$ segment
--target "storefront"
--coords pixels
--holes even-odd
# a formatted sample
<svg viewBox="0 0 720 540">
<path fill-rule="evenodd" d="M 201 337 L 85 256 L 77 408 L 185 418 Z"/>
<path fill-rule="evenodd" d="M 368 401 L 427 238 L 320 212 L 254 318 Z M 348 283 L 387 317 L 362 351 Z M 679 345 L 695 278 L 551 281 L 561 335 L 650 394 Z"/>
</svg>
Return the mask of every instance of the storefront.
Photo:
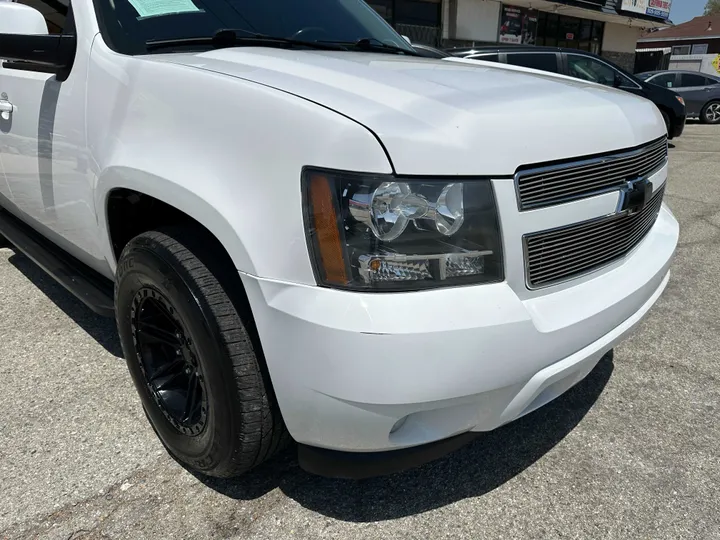
<svg viewBox="0 0 720 540">
<path fill-rule="evenodd" d="M 444 30 L 444 46 L 458 46 L 503 43 L 528 44 L 580 49 L 604 56 L 631 71 L 634 65 L 636 43 L 643 29 L 668 27 L 667 17 L 671 4 L 670 0 L 507 0 L 503 2 L 492 0 L 442 0 L 447 7 L 447 17 L 443 22 Z"/>
<path fill-rule="evenodd" d="M 602 41 L 605 24 L 604 22 L 551 13 L 516 6 L 502 5 L 498 42 L 503 43 L 529 44 L 543 46 L 557 46 L 577 49 L 600 54 L 602 47 Z"/>
<path fill-rule="evenodd" d="M 410 37 L 412 41 L 437 46 L 441 44 L 442 32 L 442 0 L 365 0 L 372 7 L 390 23 L 395 28 L 401 33 Z"/>
</svg>

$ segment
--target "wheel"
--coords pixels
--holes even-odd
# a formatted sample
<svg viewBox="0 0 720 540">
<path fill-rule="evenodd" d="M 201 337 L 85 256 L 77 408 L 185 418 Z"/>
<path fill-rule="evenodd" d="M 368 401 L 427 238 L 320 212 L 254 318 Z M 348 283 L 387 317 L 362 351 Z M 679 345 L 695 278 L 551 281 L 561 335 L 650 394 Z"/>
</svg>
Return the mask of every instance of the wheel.
<svg viewBox="0 0 720 540">
<path fill-rule="evenodd" d="M 209 476 L 230 477 L 239 475 L 264 461 L 284 445 L 289 438 L 274 397 L 249 310 L 232 263 L 217 256 L 223 250 L 213 239 L 192 228 L 145 232 L 129 242 L 120 256 L 115 288 L 117 326 L 130 373 L 151 424 L 170 453 L 185 466 Z"/>
<path fill-rule="evenodd" d="M 672 131 L 671 130 L 671 121 L 669 116 L 666 112 L 661 110 L 661 113 L 666 126 L 666 131 L 667 129 L 668 136 L 671 136 Z"/>
<path fill-rule="evenodd" d="M 716 124 L 720 123 L 720 101 L 714 101 L 705 105 L 701 113 L 701 120 L 705 123 L 712 124 Z"/>
</svg>

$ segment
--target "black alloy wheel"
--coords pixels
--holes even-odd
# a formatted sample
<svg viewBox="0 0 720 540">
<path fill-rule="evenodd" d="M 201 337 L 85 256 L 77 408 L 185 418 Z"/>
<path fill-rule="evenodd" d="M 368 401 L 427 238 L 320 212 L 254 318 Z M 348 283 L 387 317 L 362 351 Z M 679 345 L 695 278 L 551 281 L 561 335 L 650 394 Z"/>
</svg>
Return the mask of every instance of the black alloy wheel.
<svg viewBox="0 0 720 540">
<path fill-rule="evenodd" d="M 195 436 L 201 433 L 207 422 L 207 392 L 198 359 L 198 354 L 187 329 L 169 300 L 161 292 L 149 287 L 144 287 L 137 292 L 132 302 L 131 315 L 131 324 L 136 355 L 149 392 L 170 424 L 184 435 Z"/>
<path fill-rule="evenodd" d="M 116 317 L 120 339 L 129 370 L 148 419 L 156 433 L 172 456 L 186 467 L 209 476 L 230 477 L 239 475 L 262 463 L 290 441 L 274 392 L 248 302 L 237 270 L 219 243 L 199 227 L 175 227 L 140 234 L 127 244 L 118 260 L 115 291 Z"/>
</svg>

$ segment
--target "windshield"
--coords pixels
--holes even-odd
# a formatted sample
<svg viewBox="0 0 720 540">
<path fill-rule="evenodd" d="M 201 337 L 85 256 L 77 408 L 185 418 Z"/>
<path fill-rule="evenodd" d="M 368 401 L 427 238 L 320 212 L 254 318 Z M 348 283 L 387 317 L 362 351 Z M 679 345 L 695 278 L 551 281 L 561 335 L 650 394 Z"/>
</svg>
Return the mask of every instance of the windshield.
<svg viewBox="0 0 720 540">
<path fill-rule="evenodd" d="M 394 46 L 413 53 L 413 49 L 390 25 L 362 0 L 95 0 L 104 39 L 112 49 L 125 54 L 145 54 L 147 42 L 192 38 L 211 37 L 222 29 L 235 29 L 239 38 L 255 34 L 311 42 L 332 42 L 353 43 L 363 39 Z M 187 50 L 189 45 L 178 44 L 177 50 Z M 164 48 L 161 52 L 172 52 L 172 48 Z"/>
</svg>

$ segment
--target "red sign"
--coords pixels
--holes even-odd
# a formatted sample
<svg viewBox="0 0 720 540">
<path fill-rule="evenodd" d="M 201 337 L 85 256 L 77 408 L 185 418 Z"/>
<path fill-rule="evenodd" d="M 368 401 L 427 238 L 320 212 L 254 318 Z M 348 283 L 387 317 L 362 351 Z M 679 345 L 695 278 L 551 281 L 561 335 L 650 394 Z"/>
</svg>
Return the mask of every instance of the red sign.
<svg viewBox="0 0 720 540">
<path fill-rule="evenodd" d="M 573 34 L 575 33 L 567 33 L 566 36 L 566 40 L 574 40 L 575 35 Z"/>
</svg>

